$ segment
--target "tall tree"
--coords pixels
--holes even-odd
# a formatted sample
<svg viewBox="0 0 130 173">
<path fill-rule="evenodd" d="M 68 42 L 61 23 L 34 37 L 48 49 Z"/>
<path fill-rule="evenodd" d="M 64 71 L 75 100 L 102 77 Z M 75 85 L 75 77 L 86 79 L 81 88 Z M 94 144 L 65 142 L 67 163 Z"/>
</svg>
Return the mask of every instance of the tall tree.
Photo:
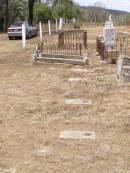
<svg viewBox="0 0 130 173">
<path fill-rule="evenodd" d="M 34 4 L 35 0 L 28 0 L 28 3 L 29 15 L 28 19 L 32 25 L 33 22 L 33 14 Z"/>
</svg>

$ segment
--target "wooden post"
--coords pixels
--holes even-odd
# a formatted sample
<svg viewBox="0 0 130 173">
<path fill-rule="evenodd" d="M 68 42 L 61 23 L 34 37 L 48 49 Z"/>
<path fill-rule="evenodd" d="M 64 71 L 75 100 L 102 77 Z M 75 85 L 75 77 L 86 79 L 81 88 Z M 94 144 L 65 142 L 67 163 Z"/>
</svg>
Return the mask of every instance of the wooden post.
<svg viewBox="0 0 130 173">
<path fill-rule="evenodd" d="M 60 18 L 59 26 L 59 30 L 62 30 L 63 22 L 63 18 Z"/>
<path fill-rule="evenodd" d="M 58 32 L 58 20 L 56 18 L 56 32 Z"/>
<path fill-rule="evenodd" d="M 40 20 L 39 24 L 40 36 L 40 41 L 44 40 L 43 39 L 42 28 L 42 24 Z"/>
<path fill-rule="evenodd" d="M 25 21 L 22 25 L 22 44 L 23 48 L 26 48 L 26 30 Z"/>
<path fill-rule="evenodd" d="M 51 36 L 51 24 L 50 20 L 48 20 L 48 24 L 49 32 L 49 36 Z"/>
</svg>

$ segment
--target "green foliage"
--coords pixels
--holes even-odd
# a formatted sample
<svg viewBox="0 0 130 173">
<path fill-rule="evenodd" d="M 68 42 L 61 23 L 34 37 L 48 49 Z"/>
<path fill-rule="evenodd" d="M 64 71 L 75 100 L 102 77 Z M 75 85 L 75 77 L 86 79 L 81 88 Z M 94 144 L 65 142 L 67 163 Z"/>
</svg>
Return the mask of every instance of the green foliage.
<svg viewBox="0 0 130 173">
<path fill-rule="evenodd" d="M 37 5 L 36 5 L 34 14 L 35 18 L 35 21 L 39 21 L 46 22 L 50 19 L 52 18 L 52 13 L 50 7 L 49 7 L 45 4 L 39 4 Z"/>
<path fill-rule="evenodd" d="M 28 14 L 27 1 L 25 0 L 10 0 L 9 3 L 9 10 L 10 22 L 14 20 L 25 20 L 27 18 Z"/>
<path fill-rule="evenodd" d="M 53 8 L 53 16 L 55 16 L 55 18 L 59 18 L 61 17 L 69 19 L 76 18 L 78 18 L 82 16 L 82 13 L 80 7 L 71 0 L 61 0 L 58 4 L 58 0 L 57 3 L 56 2 Z"/>
</svg>

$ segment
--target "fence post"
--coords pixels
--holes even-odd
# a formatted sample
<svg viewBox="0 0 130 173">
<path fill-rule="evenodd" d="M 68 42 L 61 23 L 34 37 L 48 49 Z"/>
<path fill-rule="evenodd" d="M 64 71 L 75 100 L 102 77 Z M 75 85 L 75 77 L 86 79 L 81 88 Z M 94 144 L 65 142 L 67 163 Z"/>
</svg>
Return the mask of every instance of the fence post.
<svg viewBox="0 0 130 173">
<path fill-rule="evenodd" d="M 59 35 L 58 39 L 58 43 L 59 47 L 64 45 L 64 32 L 60 32 Z"/>
<path fill-rule="evenodd" d="M 85 30 L 84 35 L 84 48 L 87 49 L 87 32 Z"/>
<path fill-rule="evenodd" d="M 49 34 L 51 37 L 51 24 L 49 19 L 48 22 Z"/>
<path fill-rule="evenodd" d="M 58 32 L 58 20 L 56 18 L 56 32 Z"/>
<path fill-rule="evenodd" d="M 60 30 L 62 30 L 63 22 L 63 18 L 60 18 L 59 29 Z"/>
<path fill-rule="evenodd" d="M 80 57 L 82 54 L 82 44 L 79 45 L 80 51 Z"/>
<path fill-rule="evenodd" d="M 43 37 L 42 32 L 42 25 L 40 20 L 39 24 L 40 34 L 40 39 L 42 42 Z"/>
</svg>

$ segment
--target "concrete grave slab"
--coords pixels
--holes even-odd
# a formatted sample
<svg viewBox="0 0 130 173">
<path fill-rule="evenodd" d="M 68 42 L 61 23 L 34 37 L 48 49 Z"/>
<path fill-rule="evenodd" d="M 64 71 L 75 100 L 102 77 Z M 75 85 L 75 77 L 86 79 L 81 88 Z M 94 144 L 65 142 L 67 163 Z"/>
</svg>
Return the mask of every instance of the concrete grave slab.
<svg viewBox="0 0 130 173">
<path fill-rule="evenodd" d="M 69 81 L 72 82 L 85 82 L 89 80 L 85 78 L 84 78 L 69 78 Z"/>
<path fill-rule="evenodd" d="M 80 69 L 76 68 L 78 69 L 71 69 L 72 72 L 79 73 L 84 73 L 89 71 L 86 69 Z"/>
<path fill-rule="evenodd" d="M 65 104 L 68 105 L 91 105 L 92 103 L 92 101 L 91 100 L 81 99 L 67 99 L 66 101 L 65 99 Z"/>
<path fill-rule="evenodd" d="M 95 138 L 95 132 L 87 131 L 61 131 L 59 134 L 59 138 L 62 139 L 90 139 L 94 140 Z"/>
</svg>

